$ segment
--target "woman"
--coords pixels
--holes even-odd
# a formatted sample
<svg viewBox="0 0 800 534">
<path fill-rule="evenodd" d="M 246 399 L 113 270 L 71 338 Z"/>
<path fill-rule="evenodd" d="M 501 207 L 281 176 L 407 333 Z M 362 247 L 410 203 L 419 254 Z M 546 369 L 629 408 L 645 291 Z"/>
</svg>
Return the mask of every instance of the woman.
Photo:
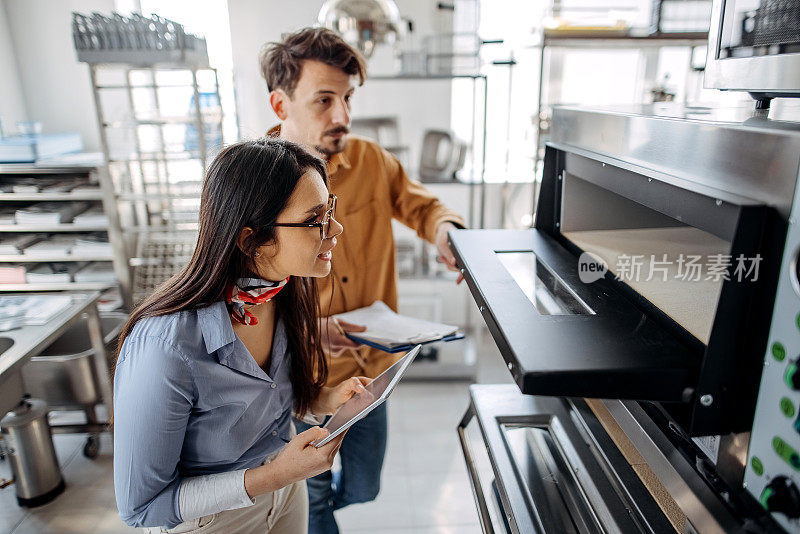
<svg viewBox="0 0 800 534">
<path fill-rule="evenodd" d="M 224 149 L 209 167 L 201 199 L 198 243 L 189 265 L 135 309 L 122 333 L 114 381 L 114 473 L 117 504 L 123 521 L 132 526 L 156 527 L 151 532 L 306 532 L 309 508 L 304 479 L 329 470 L 342 438 L 316 449 L 311 443 L 329 433 L 317 426 L 292 438 L 292 413 L 307 419 L 329 414 L 355 393 L 364 391 L 365 379 L 352 379 L 335 388 L 324 388 L 327 371 L 318 329 L 318 302 L 314 278 L 329 275 L 332 253 L 342 228 L 334 218 L 335 198 L 327 193 L 324 164 L 298 146 L 284 141 L 263 139 L 235 144 Z"/>
</svg>

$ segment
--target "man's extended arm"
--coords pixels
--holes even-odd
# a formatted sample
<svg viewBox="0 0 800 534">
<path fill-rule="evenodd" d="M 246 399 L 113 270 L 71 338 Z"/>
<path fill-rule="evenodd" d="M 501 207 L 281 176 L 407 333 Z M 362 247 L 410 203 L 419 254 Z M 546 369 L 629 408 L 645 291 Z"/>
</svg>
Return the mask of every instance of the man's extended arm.
<svg viewBox="0 0 800 534">
<path fill-rule="evenodd" d="M 451 270 L 456 271 L 455 259 L 447 244 L 447 235 L 450 230 L 467 227 L 465 221 L 456 213 L 445 206 L 436 196 L 431 193 L 418 181 L 410 179 L 401 165 L 394 156 L 385 151 L 381 154 L 385 160 L 391 188 L 393 211 L 393 216 L 407 226 L 417 231 L 419 236 L 435 245 L 439 254 L 439 261 L 447 266 Z"/>
</svg>

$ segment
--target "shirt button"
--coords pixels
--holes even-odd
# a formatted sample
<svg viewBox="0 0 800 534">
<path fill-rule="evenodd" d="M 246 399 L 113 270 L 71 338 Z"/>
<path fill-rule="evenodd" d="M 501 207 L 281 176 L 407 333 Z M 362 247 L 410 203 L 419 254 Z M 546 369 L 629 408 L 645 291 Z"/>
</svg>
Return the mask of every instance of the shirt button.
<svg viewBox="0 0 800 534">
<path fill-rule="evenodd" d="M 273 436 L 277 436 L 277 431 L 273 431 L 272 434 Z"/>
<path fill-rule="evenodd" d="M 277 387 L 276 383 L 272 383 L 270 387 L 274 389 L 275 388 Z"/>
<path fill-rule="evenodd" d="M 348 278 L 349 277 L 345 276 L 342 279 L 343 284 L 348 282 Z"/>
</svg>

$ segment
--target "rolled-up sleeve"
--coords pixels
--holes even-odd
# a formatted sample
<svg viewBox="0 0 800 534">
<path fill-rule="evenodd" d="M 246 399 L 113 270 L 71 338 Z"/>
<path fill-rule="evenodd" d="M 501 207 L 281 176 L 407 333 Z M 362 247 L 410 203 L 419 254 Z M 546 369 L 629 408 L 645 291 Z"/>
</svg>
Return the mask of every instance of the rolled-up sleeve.
<svg viewBox="0 0 800 534">
<path fill-rule="evenodd" d="M 179 503 L 179 491 L 182 480 L 178 472 L 178 465 L 187 425 L 196 392 L 194 386 L 188 360 L 166 341 L 153 336 L 129 337 L 122 347 L 114 378 L 114 480 L 117 504 L 120 516 L 127 525 L 138 527 L 161 526 L 171 528 L 182 522 Z"/>
<path fill-rule="evenodd" d="M 434 195 L 425 188 L 420 182 L 410 179 L 397 159 L 387 151 L 382 150 L 384 164 L 390 183 L 391 195 L 393 206 L 393 216 L 407 226 L 415 230 L 419 237 L 433 243 L 436 236 L 436 231 L 439 225 L 444 222 L 451 222 L 461 228 L 466 228 L 466 222 L 457 214 L 448 208 Z"/>
</svg>

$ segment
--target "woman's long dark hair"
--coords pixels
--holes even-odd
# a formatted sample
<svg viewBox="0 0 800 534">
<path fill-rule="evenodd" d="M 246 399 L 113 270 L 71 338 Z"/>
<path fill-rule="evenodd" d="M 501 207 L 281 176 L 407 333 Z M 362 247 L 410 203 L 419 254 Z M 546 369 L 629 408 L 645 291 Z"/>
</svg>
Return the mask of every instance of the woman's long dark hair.
<svg viewBox="0 0 800 534">
<path fill-rule="evenodd" d="M 226 290 L 240 277 L 254 276 L 255 268 L 254 256 L 257 249 L 275 238 L 275 228 L 270 226 L 286 206 L 301 177 L 310 170 L 316 170 L 327 183 L 325 164 L 298 145 L 283 140 L 263 139 L 240 142 L 224 148 L 209 166 L 203 188 L 199 217 L 199 233 L 197 245 L 188 265 L 141 302 L 132 312 L 120 335 L 117 351 L 118 358 L 123 343 L 137 322 L 144 318 L 203 307 L 223 299 Z M 291 358 L 290 377 L 294 392 L 296 412 L 302 417 L 308 410 L 327 380 L 327 365 L 322 349 L 318 322 L 319 302 L 315 278 L 292 276 L 287 284 L 275 298 L 278 313 L 284 322 Z M 252 228 L 253 232 L 240 249 L 237 245 L 237 238 L 244 227 Z"/>
</svg>

